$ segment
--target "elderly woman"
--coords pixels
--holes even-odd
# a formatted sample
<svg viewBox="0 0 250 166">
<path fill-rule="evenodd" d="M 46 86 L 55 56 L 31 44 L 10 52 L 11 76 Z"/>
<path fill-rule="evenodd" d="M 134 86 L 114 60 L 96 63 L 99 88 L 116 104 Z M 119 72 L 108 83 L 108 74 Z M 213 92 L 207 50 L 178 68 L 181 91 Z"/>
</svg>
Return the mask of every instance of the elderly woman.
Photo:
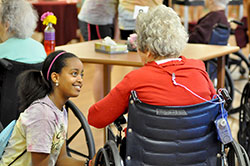
<svg viewBox="0 0 250 166">
<path fill-rule="evenodd" d="M 191 43 L 201 43 L 208 44 L 210 40 L 210 38 L 212 31 L 214 25 L 218 23 L 223 24 L 229 27 L 230 27 L 227 18 L 225 14 L 225 9 L 229 1 L 230 0 L 206 0 L 206 6 L 209 10 L 210 12 L 199 20 L 197 24 L 194 28 L 194 29 L 190 34 L 190 36 L 188 42 Z"/>
<path fill-rule="evenodd" d="M 135 90 L 141 101 L 153 105 L 160 105 L 177 106 L 190 105 L 204 102 L 203 100 L 197 97 L 182 87 L 177 86 L 173 83 L 171 73 L 175 73 L 175 80 L 176 82 L 185 86 L 201 97 L 210 100 L 216 93 L 208 75 L 205 70 L 205 66 L 203 62 L 199 60 L 188 59 L 181 55 L 181 52 L 185 46 L 188 38 L 180 19 L 176 13 L 170 8 L 163 5 L 159 5 L 146 13 L 139 14 L 136 23 L 136 30 L 138 37 L 138 52 L 141 56 L 142 60 L 145 64 L 144 66 L 127 74 L 120 83 L 114 87 L 106 97 L 90 107 L 88 117 L 89 124 L 98 128 L 102 128 L 110 124 L 126 111 L 128 106 L 130 91 Z"/>
<path fill-rule="evenodd" d="M 37 25 L 36 23 L 38 18 L 36 11 L 32 7 L 30 3 L 25 0 L 1 0 L 0 7 L 0 43 L 1 41 L 0 48 L 0 58 L 5 58 L 16 61 L 26 63 L 35 63 L 42 62 L 46 58 L 46 54 L 44 48 L 42 44 L 32 39 L 31 37 Z"/>
</svg>

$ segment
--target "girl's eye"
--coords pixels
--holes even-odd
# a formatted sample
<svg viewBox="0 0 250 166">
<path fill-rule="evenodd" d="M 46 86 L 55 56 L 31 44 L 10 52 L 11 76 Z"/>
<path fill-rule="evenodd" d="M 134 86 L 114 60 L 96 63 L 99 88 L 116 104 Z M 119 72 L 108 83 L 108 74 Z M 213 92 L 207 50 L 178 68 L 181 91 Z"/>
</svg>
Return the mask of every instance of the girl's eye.
<svg viewBox="0 0 250 166">
<path fill-rule="evenodd" d="M 80 74 L 81 76 L 82 79 L 84 75 L 83 73 Z"/>
<path fill-rule="evenodd" d="M 75 78 L 78 74 L 77 72 L 73 72 L 72 74 Z"/>
</svg>

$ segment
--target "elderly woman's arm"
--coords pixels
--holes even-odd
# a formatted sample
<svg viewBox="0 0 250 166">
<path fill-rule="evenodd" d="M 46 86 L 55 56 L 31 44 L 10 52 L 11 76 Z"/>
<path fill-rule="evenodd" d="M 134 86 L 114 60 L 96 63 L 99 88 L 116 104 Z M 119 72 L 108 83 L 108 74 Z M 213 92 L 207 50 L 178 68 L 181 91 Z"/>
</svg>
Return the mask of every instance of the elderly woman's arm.
<svg viewBox="0 0 250 166">
<path fill-rule="evenodd" d="M 97 128 L 101 128 L 105 127 L 114 121 L 127 110 L 130 93 L 131 89 L 129 80 L 126 76 L 117 86 L 110 91 L 110 93 L 101 100 L 95 104 L 90 107 L 88 116 L 88 120 L 89 124 Z"/>
</svg>

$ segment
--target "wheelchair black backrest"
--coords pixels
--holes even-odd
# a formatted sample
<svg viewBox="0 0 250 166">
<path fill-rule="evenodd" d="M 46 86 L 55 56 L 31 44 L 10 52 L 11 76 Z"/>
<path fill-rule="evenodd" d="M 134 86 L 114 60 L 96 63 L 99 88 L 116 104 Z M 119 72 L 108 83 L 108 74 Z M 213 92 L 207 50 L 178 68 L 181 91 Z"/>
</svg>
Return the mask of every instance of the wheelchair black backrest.
<svg viewBox="0 0 250 166">
<path fill-rule="evenodd" d="M 6 127 L 13 119 L 17 119 L 19 115 L 18 106 L 18 101 L 16 83 L 16 79 L 19 74 L 24 71 L 30 69 L 34 69 L 41 70 L 42 68 L 42 63 L 32 64 L 28 64 L 10 60 L 6 59 L 0 59 L 0 110 L 0 120 L 2 123 L 3 127 Z"/>
<path fill-rule="evenodd" d="M 226 45 L 228 44 L 228 40 L 230 35 L 230 31 L 231 29 L 227 26 L 223 24 L 218 23 L 220 24 L 215 24 L 213 28 L 209 43 L 207 44 L 220 45 Z"/>
<path fill-rule="evenodd" d="M 216 166 L 218 161 L 216 156 L 219 151 L 220 144 L 217 138 L 216 129 L 214 123 L 214 121 L 218 114 L 220 108 L 220 104 L 214 104 L 207 102 L 195 105 L 187 106 L 159 106 L 149 105 L 140 101 L 136 96 L 134 91 L 130 100 L 128 115 L 128 120 L 126 154 L 126 166 L 147 165 L 161 166 L 164 165 L 175 166 L 179 165 L 198 166 L 204 165 L 209 166 Z"/>
</svg>

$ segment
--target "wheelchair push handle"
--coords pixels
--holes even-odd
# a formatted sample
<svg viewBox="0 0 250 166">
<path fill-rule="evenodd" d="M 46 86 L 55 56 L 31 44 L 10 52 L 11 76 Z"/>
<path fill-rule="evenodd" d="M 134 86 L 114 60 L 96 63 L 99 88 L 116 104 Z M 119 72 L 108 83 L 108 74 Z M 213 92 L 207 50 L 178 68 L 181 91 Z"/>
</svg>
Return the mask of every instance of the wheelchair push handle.
<svg viewBox="0 0 250 166">
<path fill-rule="evenodd" d="M 231 20 L 229 21 L 238 25 L 243 26 L 245 24 L 243 22 L 236 20 Z"/>
<path fill-rule="evenodd" d="M 0 65 L 4 67 L 5 69 L 10 70 L 13 68 L 13 64 L 5 59 L 1 58 L 3 59 L 0 59 Z"/>
<path fill-rule="evenodd" d="M 232 103 L 232 99 L 229 94 L 227 90 L 224 88 L 220 88 L 218 91 L 218 92 L 225 100 L 228 105 L 230 105 Z"/>
<path fill-rule="evenodd" d="M 124 129 L 120 126 L 123 124 L 126 124 L 127 121 L 123 114 L 117 118 L 114 122 L 115 127 L 119 130 L 117 131 L 121 131 Z"/>
</svg>

